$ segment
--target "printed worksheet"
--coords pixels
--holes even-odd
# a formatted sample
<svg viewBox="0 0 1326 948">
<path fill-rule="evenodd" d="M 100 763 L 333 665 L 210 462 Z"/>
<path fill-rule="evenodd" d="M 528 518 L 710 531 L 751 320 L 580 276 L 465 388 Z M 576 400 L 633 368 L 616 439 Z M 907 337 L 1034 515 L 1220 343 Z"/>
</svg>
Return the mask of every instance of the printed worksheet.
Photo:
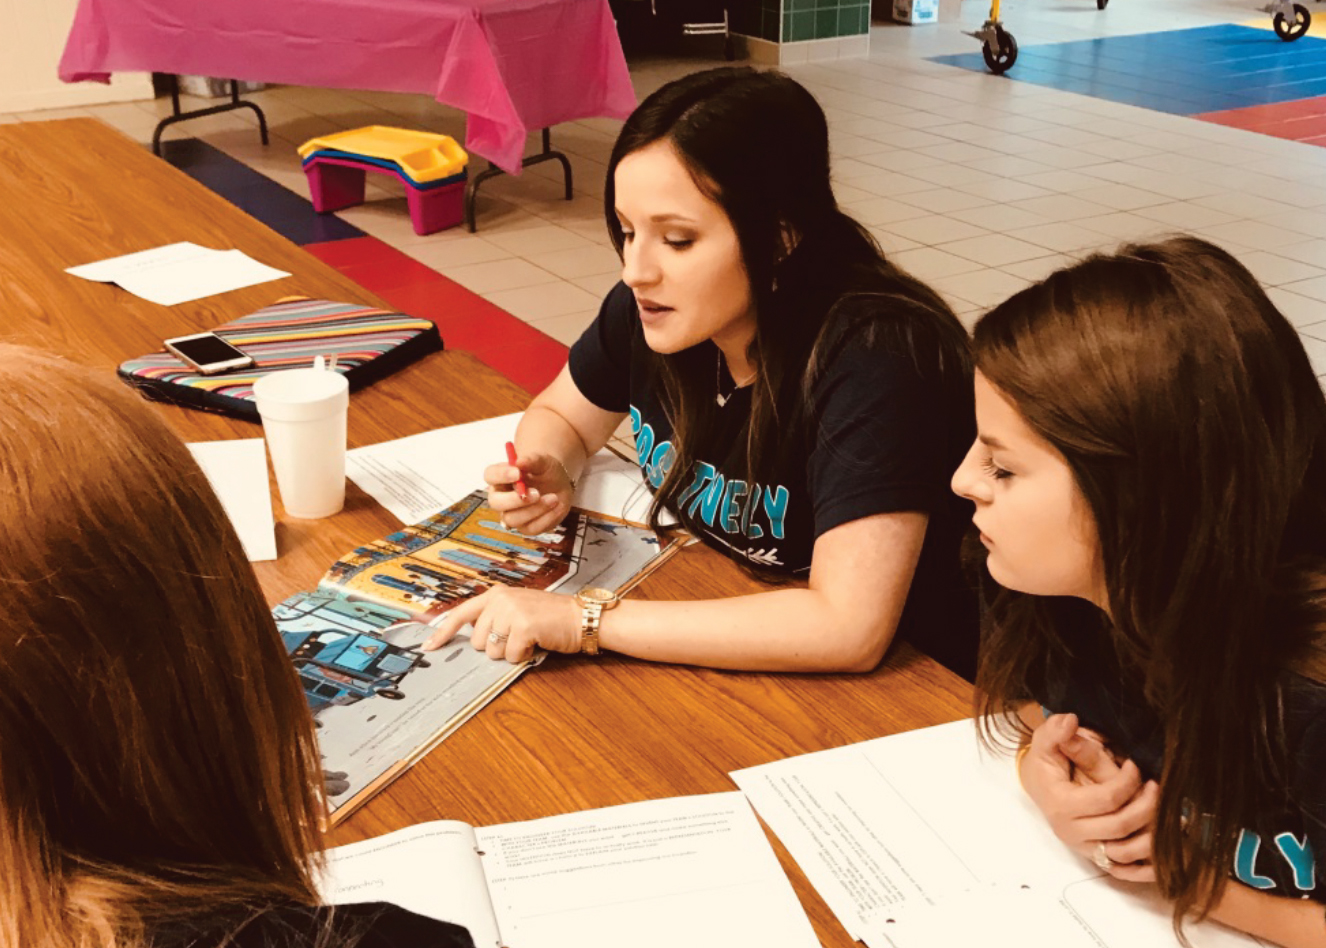
<svg viewBox="0 0 1326 948">
<path fill-rule="evenodd" d="M 990 755 L 980 746 L 973 721 L 962 721 L 789 759 L 734 772 L 731 776 L 796 860 L 849 933 L 873 948 L 946 948 L 966 944 L 1084 948 L 1136 948 L 1144 946 L 1177 946 L 1168 909 L 1151 895 L 1149 887 L 1120 884 L 1064 847 L 1019 787 L 1011 755 Z M 1193 948 L 1232 948 L 1259 942 L 1211 922 L 1186 928 Z"/>
<path fill-rule="evenodd" d="M 331 902 L 387 901 L 427 916 L 468 926 L 478 948 L 678 948 L 731 948 L 740 944 L 772 948 L 815 948 L 819 942 L 763 830 L 742 795 L 734 792 L 655 800 L 477 829 L 462 823 L 430 823 L 331 851 L 323 891 Z"/>
</svg>

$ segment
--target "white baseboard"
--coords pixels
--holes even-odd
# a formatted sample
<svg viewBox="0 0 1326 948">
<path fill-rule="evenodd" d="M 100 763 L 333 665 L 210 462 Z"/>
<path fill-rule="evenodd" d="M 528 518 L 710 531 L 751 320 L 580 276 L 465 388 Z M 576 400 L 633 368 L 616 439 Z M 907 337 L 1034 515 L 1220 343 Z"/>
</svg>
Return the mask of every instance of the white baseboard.
<svg viewBox="0 0 1326 948">
<path fill-rule="evenodd" d="M 9 90 L 0 89 L 0 113 L 17 113 L 49 109 L 75 108 L 92 105 L 118 102 L 148 100 L 154 98 L 150 73 L 126 73 L 115 75 L 111 84 L 94 82 L 60 83 L 57 79 L 45 87 Z"/>
<path fill-rule="evenodd" d="M 779 65 L 779 44 L 772 41 L 740 34 L 733 34 L 739 56 L 760 65 Z"/>
<path fill-rule="evenodd" d="M 779 43 L 754 37 L 734 34 L 740 50 L 744 53 L 746 58 L 757 64 L 776 66 L 848 58 L 863 58 L 869 56 L 869 33 L 850 36 L 786 43 Z"/>
</svg>

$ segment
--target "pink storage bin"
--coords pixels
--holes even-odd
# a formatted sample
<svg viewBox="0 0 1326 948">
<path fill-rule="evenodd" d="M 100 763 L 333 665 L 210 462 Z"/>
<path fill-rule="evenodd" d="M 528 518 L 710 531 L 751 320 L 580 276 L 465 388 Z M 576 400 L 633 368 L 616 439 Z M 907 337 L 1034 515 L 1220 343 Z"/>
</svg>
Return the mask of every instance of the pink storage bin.
<svg viewBox="0 0 1326 948">
<path fill-rule="evenodd" d="M 365 194 L 365 174 L 370 171 L 395 176 L 405 184 L 409 211 L 414 232 L 422 236 L 455 226 L 462 222 L 464 214 L 465 175 L 452 183 L 425 189 L 418 188 L 405 174 L 375 165 L 358 163 L 348 160 L 317 155 L 304 165 L 314 209 L 319 213 L 328 213 L 363 203 Z"/>
</svg>

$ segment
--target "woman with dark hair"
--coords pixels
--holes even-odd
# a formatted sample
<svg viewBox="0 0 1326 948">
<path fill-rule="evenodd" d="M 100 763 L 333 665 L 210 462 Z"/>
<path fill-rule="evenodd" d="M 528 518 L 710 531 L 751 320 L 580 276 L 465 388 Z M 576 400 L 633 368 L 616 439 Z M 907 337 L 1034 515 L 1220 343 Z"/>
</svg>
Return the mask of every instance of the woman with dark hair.
<svg viewBox="0 0 1326 948">
<path fill-rule="evenodd" d="M 238 537 L 190 452 L 136 395 L 115 381 L 33 350 L 0 345 L 0 761 L 0 946 L 32 948 L 474 948 L 466 930 L 382 904 L 322 908 L 316 886 L 326 813 L 318 748 L 307 702 Z"/>
<path fill-rule="evenodd" d="M 937 294 L 887 261 L 868 232 L 837 208 L 830 184 L 829 145 L 825 115 L 808 91 L 781 73 L 727 67 L 689 76 L 658 89 L 627 120 L 611 156 L 605 202 L 608 229 L 623 260 L 622 279 L 571 352 L 567 368 L 530 406 L 518 427 L 518 462 L 488 467 L 489 501 L 510 529 L 534 535 L 563 520 L 578 470 L 629 415 L 641 468 L 655 495 L 650 517 L 657 528 L 669 514 L 702 540 L 766 577 L 808 577 L 808 588 L 785 588 L 731 600 L 619 603 L 607 594 L 573 600 L 525 590 L 495 589 L 453 611 L 431 644 L 439 645 L 470 621 L 474 643 L 496 657 L 524 660 L 536 645 L 560 652 L 611 650 L 653 660 L 731 668 L 800 671 L 873 670 L 897 633 L 969 677 L 974 669 L 975 604 L 959 576 L 957 546 L 967 511 L 944 487 L 973 430 L 966 332 Z M 530 487 L 525 497 L 511 488 L 519 477 Z"/>
<path fill-rule="evenodd" d="M 1173 905 L 1176 932 L 1189 916 L 1207 917 L 1286 946 L 1326 945 L 1326 492 L 1326 400 L 1298 336 L 1248 271 L 1223 250 L 1194 238 L 1178 238 L 1091 257 L 1010 298 L 975 327 L 977 440 L 953 480 L 954 490 L 974 503 L 991 589 L 977 681 L 986 736 L 1019 736 L 1019 771 L 1026 791 L 1064 842 L 1118 879 L 1154 884 Z"/>
</svg>

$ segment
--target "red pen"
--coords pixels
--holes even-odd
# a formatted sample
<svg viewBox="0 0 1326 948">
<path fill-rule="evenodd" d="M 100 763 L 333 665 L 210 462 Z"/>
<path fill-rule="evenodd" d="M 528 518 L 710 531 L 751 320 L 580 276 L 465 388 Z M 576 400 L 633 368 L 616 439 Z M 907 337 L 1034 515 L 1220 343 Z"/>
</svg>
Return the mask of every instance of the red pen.
<svg viewBox="0 0 1326 948">
<path fill-rule="evenodd" d="M 505 444 L 508 461 L 512 466 L 516 466 L 517 462 L 517 456 L 516 449 L 513 442 L 508 442 Z M 514 485 L 517 493 L 521 500 L 527 500 L 527 487 L 522 477 L 516 480 Z"/>
</svg>

